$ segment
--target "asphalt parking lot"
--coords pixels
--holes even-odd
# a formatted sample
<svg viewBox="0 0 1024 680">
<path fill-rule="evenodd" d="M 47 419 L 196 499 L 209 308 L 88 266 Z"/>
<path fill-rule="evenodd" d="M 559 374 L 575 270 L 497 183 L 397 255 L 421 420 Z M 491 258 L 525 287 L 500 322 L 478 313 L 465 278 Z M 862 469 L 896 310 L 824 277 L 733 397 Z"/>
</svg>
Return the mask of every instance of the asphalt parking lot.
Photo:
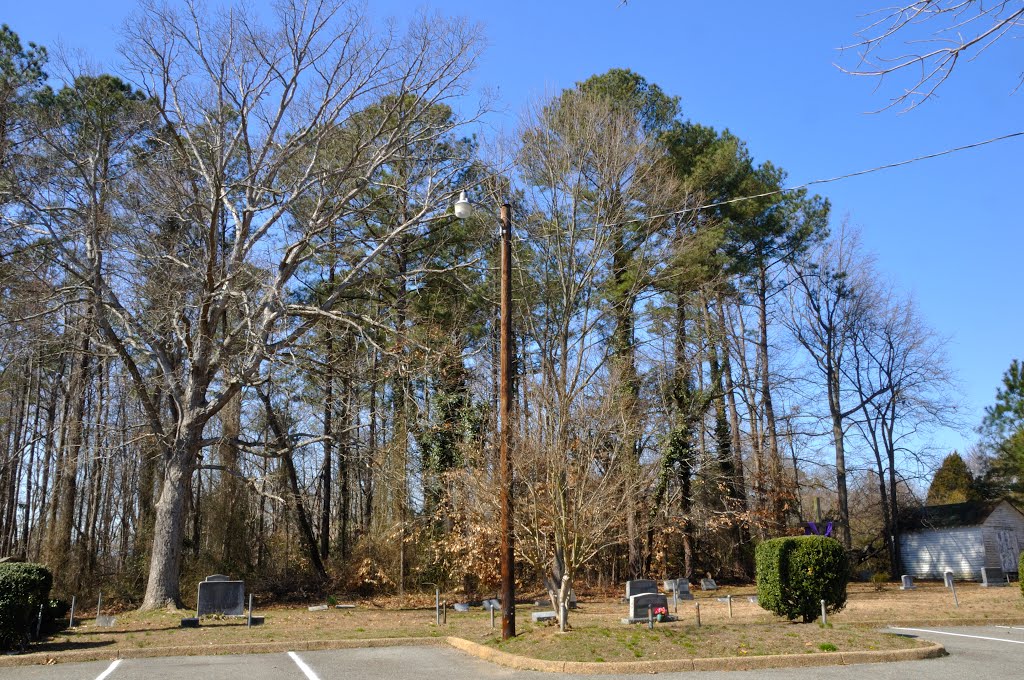
<svg viewBox="0 0 1024 680">
<path fill-rule="evenodd" d="M 480 678 L 520 679 L 550 677 L 554 674 L 515 671 L 473 658 L 451 649 L 431 647 L 388 647 L 384 648 L 339 650 L 259 655 L 174 657 L 4 668 L 0 675 L 5 680 L 186 680 L 213 678 L 220 680 L 294 680 L 391 679 L 397 677 L 464 680 Z M 733 672 L 700 672 L 700 676 L 709 680 L 758 677 L 810 680 L 824 678 L 862 678 L 870 676 L 874 680 L 959 680 L 963 678 L 1020 677 L 1024 666 L 1024 627 L 989 626 L 953 628 L 899 628 L 892 631 L 943 643 L 950 655 L 944 658 L 920 661 L 881 664 Z M 609 680 L 638 680 L 651 675 L 608 675 Z M 697 672 L 660 674 L 665 679 L 697 676 Z M 574 678 L 593 677 L 560 674 L 556 677 Z"/>
</svg>

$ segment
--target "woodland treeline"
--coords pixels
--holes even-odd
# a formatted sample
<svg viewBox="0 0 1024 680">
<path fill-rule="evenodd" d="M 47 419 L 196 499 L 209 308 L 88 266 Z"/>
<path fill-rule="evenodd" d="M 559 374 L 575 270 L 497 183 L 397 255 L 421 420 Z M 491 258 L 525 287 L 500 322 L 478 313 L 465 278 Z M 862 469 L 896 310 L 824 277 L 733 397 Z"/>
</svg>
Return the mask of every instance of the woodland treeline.
<svg viewBox="0 0 1024 680">
<path fill-rule="evenodd" d="M 496 426 L 497 398 L 497 207 L 510 202 L 514 229 L 516 539 L 520 581 L 527 587 L 599 586 L 646 574 L 751 579 L 753 544 L 820 517 L 834 521 L 838 537 L 861 561 L 888 570 L 899 511 L 931 464 L 927 433 L 952 422 L 953 402 L 941 343 L 907 297 L 895 291 L 824 197 L 785 188 L 786 171 L 756 157 L 739 136 L 689 119 L 676 97 L 628 70 L 610 70 L 525 109 L 515 130 L 486 139 L 477 123 L 488 105 L 468 88 L 481 37 L 469 22 L 430 15 L 383 30 L 344 2 L 283 3 L 265 22 L 250 14 L 142 4 L 125 26 L 125 72 L 95 73 L 52 58 L 5 27 L 0 42 L 0 551 L 51 566 L 60 594 L 97 586 L 149 608 L 181 600 L 206 573 L 232 573 L 282 597 L 304 592 L 402 593 L 430 583 L 482 592 L 497 582 Z M 456 220 L 450 206 L 463 189 L 477 206 L 473 218 Z"/>
</svg>

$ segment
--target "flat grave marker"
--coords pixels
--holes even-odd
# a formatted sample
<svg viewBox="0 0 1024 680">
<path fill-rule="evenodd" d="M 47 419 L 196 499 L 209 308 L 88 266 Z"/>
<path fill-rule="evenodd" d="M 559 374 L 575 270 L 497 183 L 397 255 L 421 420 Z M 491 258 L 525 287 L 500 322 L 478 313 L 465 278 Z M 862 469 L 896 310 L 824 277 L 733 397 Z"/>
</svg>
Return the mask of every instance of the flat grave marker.
<svg viewBox="0 0 1024 680">
<path fill-rule="evenodd" d="M 718 587 L 714 579 L 710 578 L 701 578 L 701 587 L 703 591 L 714 591 L 718 589 Z"/>
</svg>

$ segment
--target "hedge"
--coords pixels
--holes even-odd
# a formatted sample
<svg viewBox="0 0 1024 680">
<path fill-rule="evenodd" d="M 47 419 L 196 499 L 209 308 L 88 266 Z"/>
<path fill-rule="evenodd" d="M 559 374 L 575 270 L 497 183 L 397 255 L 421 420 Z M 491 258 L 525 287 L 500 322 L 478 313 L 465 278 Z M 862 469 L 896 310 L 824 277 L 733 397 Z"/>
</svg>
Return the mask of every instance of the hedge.
<svg viewBox="0 0 1024 680">
<path fill-rule="evenodd" d="M 1023 596 L 1024 594 L 1024 551 L 1022 551 L 1019 557 L 1018 569 L 1019 583 Z"/>
<path fill-rule="evenodd" d="M 29 640 L 33 625 L 39 612 L 40 605 L 50 605 L 49 594 L 52 584 L 52 575 L 48 569 L 42 565 L 29 563 L 0 563 L 0 651 L 5 651 L 16 647 L 23 648 Z"/>
<path fill-rule="evenodd" d="M 820 601 L 825 600 L 827 613 L 839 612 L 845 607 L 850 570 L 848 557 L 840 543 L 833 539 L 821 536 L 779 537 L 764 541 L 757 547 L 755 555 L 758 603 L 767 610 L 791 620 L 801 618 L 805 622 L 813 622 L 820 613 Z"/>
</svg>

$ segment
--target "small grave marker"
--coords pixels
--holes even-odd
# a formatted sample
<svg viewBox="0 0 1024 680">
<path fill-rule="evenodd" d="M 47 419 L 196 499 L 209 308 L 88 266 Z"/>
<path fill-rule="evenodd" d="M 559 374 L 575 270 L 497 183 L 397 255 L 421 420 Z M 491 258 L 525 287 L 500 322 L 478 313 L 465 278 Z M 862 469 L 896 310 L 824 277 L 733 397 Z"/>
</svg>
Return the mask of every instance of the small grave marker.
<svg viewBox="0 0 1024 680">
<path fill-rule="evenodd" d="M 487 599 L 482 602 L 482 606 L 484 610 L 494 611 L 496 610 L 500 611 L 501 607 L 500 602 L 496 599 Z"/>
<path fill-rule="evenodd" d="M 912 576 L 904 574 L 901 578 L 901 583 L 900 590 L 912 590 L 917 588 L 913 585 Z"/>
<path fill-rule="evenodd" d="M 327 611 L 329 607 L 325 604 L 319 605 L 310 606 L 306 609 L 311 612 Z"/>
<path fill-rule="evenodd" d="M 554 621 L 557 617 L 556 611 L 541 611 L 539 612 L 533 612 L 531 615 L 532 621 L 536 623 L 539 622 Z"/>
<path fill-rule="evenodd" d="M 944 586 L 947 588 L 951 588 L 953 584 L 953 572 L 950 570 L 946 570 L 944 573 Z"/>
<path fill-rule="evenodd" d="M 714 579 L 710 578 L 701 578 L 701 587 L 703 591 L 714 591 L 718 589 L 718 587 Z"/>
<path fill-rule="evenodd" d="M 469 612 L 471 606 L 467 603 L 456 603 L 453 605 L 454 611 L 462 613 Z"/>
<path fill-rule="evenodd" d="M 116 618 L 112 616 L 101 615 L 96 618 L 95 622 L 97 626 L 102 627 L 113 627 L 116 622 Z"/>
</svg>

